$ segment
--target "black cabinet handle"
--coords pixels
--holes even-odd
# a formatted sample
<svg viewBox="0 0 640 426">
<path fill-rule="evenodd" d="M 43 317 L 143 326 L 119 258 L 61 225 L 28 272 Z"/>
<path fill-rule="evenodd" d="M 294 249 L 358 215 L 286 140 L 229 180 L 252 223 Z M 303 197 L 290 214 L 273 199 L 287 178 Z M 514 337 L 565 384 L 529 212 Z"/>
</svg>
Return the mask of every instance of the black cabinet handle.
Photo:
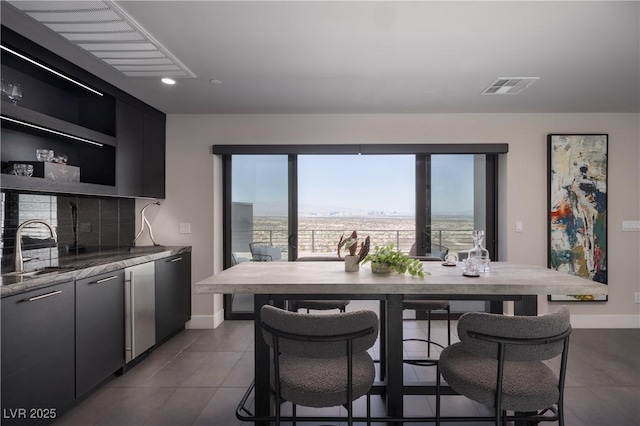
<svg viewBox="0 0 640 426">
<path fill-rule="evenodd" d="M 180 261 L 184 258 L 180 257 L 179 258 L 175 258 L 171 260 L 167 261 L 172 263 Z"/>
<path fill-rule="evenodd" d="M 112 276 L 108 277 L 95 281 L 89 283 L 89 285 L 94 284 L 99 284 L 116 279 L 118 278 L 117 274 L 116 276 Z"/>
<path fill-rule="evenodd" d="M 58 290 L 60 291 L 56 291 L 33 297 L 24 300 L 24 301 L 31 302 L 42 299 L 57 295 L 62 293 L 62 291 Z"/>
</svg>

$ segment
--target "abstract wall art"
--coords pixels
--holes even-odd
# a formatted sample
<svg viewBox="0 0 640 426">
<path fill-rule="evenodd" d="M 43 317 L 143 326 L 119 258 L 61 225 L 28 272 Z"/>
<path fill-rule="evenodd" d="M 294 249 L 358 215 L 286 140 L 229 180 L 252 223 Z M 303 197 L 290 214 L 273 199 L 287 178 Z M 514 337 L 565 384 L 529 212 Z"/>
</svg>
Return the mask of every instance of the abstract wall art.
<svg viewBox="0 0 640 426">
<path fill-rule="evenodd" d="M 548 267 L 563 272 L 607 284 L 607 218 L 608 134 L 549 134 L 548 139 L 548 210 L 549 214 L 548 229 Z M 606 301 L 608 296 L 580 295 L 549 295 L 549 301 Z"/>
</svg>

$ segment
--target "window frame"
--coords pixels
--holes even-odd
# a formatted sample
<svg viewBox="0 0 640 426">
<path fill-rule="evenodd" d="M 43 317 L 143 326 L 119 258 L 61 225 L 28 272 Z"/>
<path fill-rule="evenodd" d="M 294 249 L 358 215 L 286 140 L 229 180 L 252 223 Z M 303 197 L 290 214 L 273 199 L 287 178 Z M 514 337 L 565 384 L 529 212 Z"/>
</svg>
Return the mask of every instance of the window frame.
<svg viewBox="0 0 640 426">
<path fill-rule="evenodd" d="M 218 155 L 222 157 L 223 241 L 223 268 L 232 267 L 231 233 L 232 179 L 232 155 L 288 155 L 288 216 L 289 238 L 288 261 L 297 259 L 298 195 L 298 155 L 342 155 L 346 154 L 379 155 L 416 155 L 416 246 L 420 255 L 430 249 L 431 242 L 429 236 L 422 232 L 431 222 L 431 217 L 426 218 L 427 204 L 430 198 L 430 187 L 431 155 L 444 154 L 484 154 L 486 163 L 486 216 L 485 245 L 491 254 L 494 260 L 498 260 L 498 196 L 499 192 L 498 167 L 500 155 L 508 153 L 508 144 L 359 144 L 335 145 L 213 145 L 211 151 L 213 155 Z M 239 320 L 253 319 L 253 312 L 232 312 L 232 295 L 224 294 L 224 319 Z M 498 306 L 487 306 L 492 313 Z"/>
</svg>

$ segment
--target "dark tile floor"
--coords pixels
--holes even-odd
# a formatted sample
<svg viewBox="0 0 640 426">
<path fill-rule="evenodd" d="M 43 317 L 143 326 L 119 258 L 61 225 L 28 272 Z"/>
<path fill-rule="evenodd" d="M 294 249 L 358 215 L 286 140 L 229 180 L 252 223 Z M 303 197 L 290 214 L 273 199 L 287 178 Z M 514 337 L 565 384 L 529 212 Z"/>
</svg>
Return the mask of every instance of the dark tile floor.
<svg viewBox="0 0 640 426">
<path fill-rule="evenodd" d="M 56 426 L 123 425 L 185 425 L 231 426 L 243 424 L 235 418 L 235 408 L 253 378 L 253 324 L 249 321 L 227 321 L 215 330 L 185 330 L 155 350 L 142 362 L 121 376 L 115 377 L 57 420 Z M 640 329 L 597 330 L 575 329 L 572 335 L 565 398 L 566 425 L 603 426 L 640 426 Z M 442 415 L 488 415 L 488 409 L 461 396 L 444 396 L 442 400 Z M 432 415 L 436 399 L 422 396 L 407 396 L 405 400 L 405 413 L 409 415 Z M 423 380 L 431 376 L 433 368 L 406 366 L 404 370 L 405 381 Z M 426 337 L 426 321 L 405 321 L 404 337 Z M 446 343 L 446 328 L 444 320 L 433 323 L 434 340 Z M 408 356 L 423 356 L 424 345 L 409 341 L 404 346 Z M 373 414 L 382 414 L 382 401 L 377 397 L 372 397 Z M 364 413 L 364 400 L 357 401 L 356 410 Z M 339 414 L 342 408 L 321 411 L 325 413 Z M 299 415 L 315 412 L 300 407 Z"/>
</svg>

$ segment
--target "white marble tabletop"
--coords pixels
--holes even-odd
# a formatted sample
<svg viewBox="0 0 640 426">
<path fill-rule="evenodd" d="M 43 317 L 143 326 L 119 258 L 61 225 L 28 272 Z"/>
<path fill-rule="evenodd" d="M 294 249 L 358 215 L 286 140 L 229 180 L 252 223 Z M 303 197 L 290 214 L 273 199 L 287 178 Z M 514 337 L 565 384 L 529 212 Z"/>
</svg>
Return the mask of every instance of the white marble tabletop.
<svg viewBox="0 0 640 426">
<path fill-rule="evenodd" d="M 537 295 L 556 294 L 579 295 L 605 295 L 609 292 L 606 285 L 539 266 L 503 262 L 492 262 L 490 272 L 482 274 L 476 278 L 462 276 L 462 266 L 447 267 L 438 262 L 423 262 L 424 271 L 431 273 L 423 279 L 395 273 L 385 275 L 372 274 L 369 264 L 361 265 L 359 272 L 345 272 L 343 262 L 243 262 L 198 282 L 195 286 L 195 293 L 261 294 L 421 294 L 454 295 Z"/>
</svg>

